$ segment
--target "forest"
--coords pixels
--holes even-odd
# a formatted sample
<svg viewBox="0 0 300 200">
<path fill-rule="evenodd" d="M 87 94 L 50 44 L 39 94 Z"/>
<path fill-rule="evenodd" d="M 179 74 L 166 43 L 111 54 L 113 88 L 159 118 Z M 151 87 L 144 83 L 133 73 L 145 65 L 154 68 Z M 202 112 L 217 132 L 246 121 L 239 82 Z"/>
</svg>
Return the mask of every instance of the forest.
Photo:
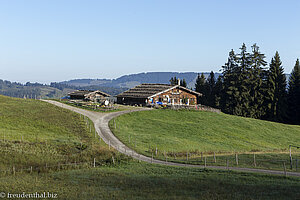
<svg viewBox="0 0 300 200">
<path fill-rule="evenodd" d="M 203 95 L 199 100 L 201 104 L 221 109 L 225 113 L 240 116 L 268 120 L 278 122 L 293 124 L 300 124 L 300 70 L 299 59 L 296 60 L 294 67 L 288 79 L 286 77 L 280 56 L 277 51 L 274 56 L 268 64 L 263 53 L 260 52 L 259 47 L 255 44 L 251 45 L 251 50 L 249 53 L 245 44 L 243 44 L 237 53 L 232 49 L 229 53 L 228 59 L 224 66 L 221 67 L 222 74 L 216 79 L 213 71 L 206 79 L 203 74 L 198 74 L 195 85 L 195 91 L 202 93 Z"/>
</svg>

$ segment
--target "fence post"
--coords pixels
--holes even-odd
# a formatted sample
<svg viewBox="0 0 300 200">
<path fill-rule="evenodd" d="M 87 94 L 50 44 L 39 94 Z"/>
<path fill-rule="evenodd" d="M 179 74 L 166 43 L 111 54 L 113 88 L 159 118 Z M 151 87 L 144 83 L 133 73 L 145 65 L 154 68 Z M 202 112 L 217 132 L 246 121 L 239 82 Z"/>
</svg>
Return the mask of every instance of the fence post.
<svg viewBox="0 0 300 200">
<path fill-rule="evenodd" d="M 236 165 L 238 165 L 239 164 L 238 159 L 238 154 L 236 152 Z"/>
<path fill-rule="evenodd" d="M 153 153 L 152 151 L 151 163 L 153 163 Z"/>
<path fill-rule="evenodd" d="M 214 163 L 216 163 L 216 159 L 215 152 L 214 153 Z"/>
<path fill-rule="evenodd" d="M 298 159 L 296 159 L 296 171 L 298 171 Z"/>
<path fill-rule="evenodd" d="M 96 165 L 96 159 L 94 157 L 93 164 L 94 169 Z"/>
<path fill-rule="evenodd" d="M 115 164 L 115 161 L 113 155 L 112 158 L 113 164 Z"/>
<path fill-rule="evenodd" d="M 284 161 L 283 165 L 284 169 L 284 173 L 285 177 L 287 176 L 286 165 Z"/>
<path fill-rule="evenodd" d="M 254 165 L 256 168 L 256 163 L 255 152 L 253 155 L 253 159 Z"/>
<path fill-rule="evenodd" d="M 289 145 L 289 149 L 290 157 L 290 167 L 291 171 L 293 166 L 292 165 L 292 156 L 291 149 L 291 145 Z"/>
<path fill-rule="evenodd" d="M 13 175 L 15 175 L 16 171 L 15 172 L 15 167 L 13 165 Z"/>
<path fill-rule="evenodd" d="M 30 173 L 32 173 L 32 169 L 33 170 L 31 165 L 30 169 Z"/>
<path fill-rule="evenodd" d="M 227 157 L 226 159 L 226 167 L 228 171 L 229 169 L 229 161 Z"/>
<path fill-rule="evenodd" d="M 206 155 L 204 158 L 204 165 L 206 168 Z"/>
<path fill-rule="evenodd" d="M 201 161 L 203 161 L 203 152 L 201 152 Z"/>
<path fill-rule="evenodd" d="M 158 150 L 156 145 L 156 149 L 155 154 L 157 157 Z"/>
</svg>

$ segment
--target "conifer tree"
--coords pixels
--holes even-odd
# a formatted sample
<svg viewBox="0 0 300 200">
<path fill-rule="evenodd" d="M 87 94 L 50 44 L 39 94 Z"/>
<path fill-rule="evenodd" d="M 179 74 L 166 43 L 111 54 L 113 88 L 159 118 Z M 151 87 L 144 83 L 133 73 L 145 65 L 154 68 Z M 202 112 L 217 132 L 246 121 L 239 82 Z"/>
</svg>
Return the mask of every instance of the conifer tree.
<svg viewBox="0 0 300 200">
<path fill-rule="evenodd" d="M 184 87 L 187 87 L 187 84 L 185 79 L 181 79 L 183 80 L 180 80 L 180 85 Z"/>
<path fill-rule="evenodd" d="M 206 83 L 207 95 L 206 93 L 207 105 L 208 105 L 212 107 L 215 107 L 215 86 L 216 82 L 214 73 L 212 70 L 211 72 L 207 79 Z"/>
<path fill-rule="evenodd" d="M 281 122 L 285 119 L 286 115 L 287 104 L 286 97 L 286 79 L 280 58 L 279 54 L 280 53 L 276 52 L 274 57 L 272 58 L 267 76 L 267 84 L 266 99 L 267 107 L 266 118 L 269 120 Z"/>
<path fill-rule="evenodd" d="M 202 73 L 200 77 L 200 74 L 198 74 L 195 85 L 195 91 L 201 93 L 202 95 L 203 96 L 199 97 L 198 102 L 202 104 L 206 105 L 207 102 L 206 99 L 207 92 L 206 87 L 206 80 L 204 74 Z"/>
<path fill-rule="evenodd" d="M 169 80 L 171 85 L 177 85 L 178 83 L 178 79 L 175 75 L 175 77 L 173 77 Z"/>
<path fill-rule="evenodd" d="M 298 58 L 289 79 L 288 96 L 288 122 L 294 124 L 300 124 L 300 67 L 299 60 Z"/>
<path fill-rule="evenodd" d="M 229 55 L 227 63 L 223 66 L 222 67 L 223 87 L 223 91 L 221 95 L 221 97 L 220 106 L 223 112 L 230 114 L 234 114 L 234 107 L 237 106 L 239 93 L 237 87 L 238 82 L 236 82 L 238 74 L 238 68 L 237 57 L 233 49 L 229 53 Z"/>
<path fill-rule="evenodd" d="M 246 71 L 248 71 L 248 79 L 246 80 L 248 84 L 249 96 L 249 107 L 247 111 L 247 115 L 246 116 L 254 118 L 260 118 L 264 115 L 266 110 L 264 106 L 265 94 L 265 85 L 264 87 L 265 82 L 264 77 L 265 71 L 263 67 L 267 65 L 267 63 L 265 60 L 265 55 L 263 54 L 259 51 L 259 48 L 255 43 L 252 47 L 252 51 L 250 57 L 251 57 L 251 61 L 250 68 Z"/>
<path fill-rule="evenodd" d="M 220 75 L 217 80 L 216 84 L 215 85 L 214 91 L 215 97 L 214 96 L 215 102 L 215 107 L 219 109 L 221 108 L 221 98 L 223 90 L 223 87 L 222 76 Z"/>
<path fill-rule="evenodd" d="M 238 66 L 234 72 L 236 76 L 236 80 L 235 80 L 238 93 L 237 97 L 236 95 L 237 100 L 237 104 L 233 109 L 233 114 L 236 115 L 248 117 L 249 115 L 251 98 L 249 89 L 251 86 L 251 82 L 249 78 L 249 70 L 251 67 L 251 57 L 250 53 L 247 52 L 246 45 L 243 43 L 242 47 L 240 49 L 240 53 L 239 53 L 237 58 L 238 64 Z"/>
</svg>

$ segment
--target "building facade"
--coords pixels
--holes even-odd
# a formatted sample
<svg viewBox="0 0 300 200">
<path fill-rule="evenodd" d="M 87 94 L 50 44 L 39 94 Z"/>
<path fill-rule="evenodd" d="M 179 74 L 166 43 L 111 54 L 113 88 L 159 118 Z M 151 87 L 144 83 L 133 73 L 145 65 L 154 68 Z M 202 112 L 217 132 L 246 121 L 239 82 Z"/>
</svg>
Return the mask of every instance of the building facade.
<svg viewBox="0 0 300 200">
<path fill-rule="evenodd" d="M 142 84 L 136 87 L 117 95 L 117 103 L 122 104 L 133 105 L 137 104 L 138 105 L 153 105 L 157 104 L 162 105 L 197 105 L 197 99 L 201 94 L 179 85 L 157 84 Z"/>
</svg>

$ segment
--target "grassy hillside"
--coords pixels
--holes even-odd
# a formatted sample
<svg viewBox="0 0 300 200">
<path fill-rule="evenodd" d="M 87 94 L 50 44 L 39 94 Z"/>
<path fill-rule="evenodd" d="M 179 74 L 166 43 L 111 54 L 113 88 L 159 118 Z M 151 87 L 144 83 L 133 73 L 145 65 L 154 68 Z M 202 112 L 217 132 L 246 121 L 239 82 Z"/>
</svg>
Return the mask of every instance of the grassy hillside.
<svg viewBox="0 0 300 200">
<path fill-rule="evenodd" d="M 137 162 L 123 156 L 108 148 L 105 144 L 94 137 L 94 128 L 90 131 L 86 124 L 86 120 L 80 115 L 38 100 L 25 100 L 0 96 L 0 194 L 6 193 L 40 193 L 45 192 L 58 193 L 58 199 L 285 199 L 295 199 L 299 196 L 300 186 L 299 178 L 284 178 L 280 176 L 272 176 L 224 171 L 215 171 L 200 169 L 163 166 Z M 91 162 L 95 157 L 97 161 L 96 169 L 90 166 L 81 167 L 75 166 L 68 167 L 50 168 L 58 164 L 72 162 Z M 33 172 L 19 170 L 27 169 L 33 166 Z M 112 155 L 116 162 L 112 164 Z M 16 168 L 16 173 L 13 173 L 12 168 Z"/>
<path fill-rule="evenodd" d="M 56 172 L 49 174 L 26 174 L 21 176 L 9 177 L 0 177 L 0 191 L 10 191 L 11 193 L 30 192 L 42 192 L 47 191 L 58 194 L 58 199 L 159 199 L 163 200 L 170 199 L 273 199 L 297 199 L 300 195 L 300 183 L 299 178 L 284 178 L 280 176 L 269 176 L 258 174 L 253 174 L 223 171 L 216 171 L 192 168 L 172 167 L 133 162 L 133 161 L 116 166 L 106 166 L 98 168 Z"/>
<path fill-rule="evenodd" d="M 59 163 L 76 162 L 87 162 L 91 161 L 95 158 L 102 161 L 110 160 L 114 152 L 108 150 L 104 143 L 100 144 L 99 140 L 95 138 L 93 124 L 89 123 L 92 128 L 91 133 L 83 117 L 78 114 L 72 112 L 38 100 L 27 100 L 0 96 L 0 170 L 6 170 L 15 167 L 16 169 L 29 167 L 38 168 L 47 165 L 54 165 Z"/>
<path fill-rule="evenodd" d="M 207 152 L 217 151 L 226 152 L 237 151 L 241 152 L 252 151 L 268 151 L 287 150 L 290 144 L 299 145 L 300 141 L 300 126 L 295 126 L 254 119 L 235 116 L 202 111 L 185 111 L 163 110 L 154 110 L 150 111 L 136 112 L 120 116 L 116 119 L 117 129 L 114 131 L 119 138 L 126 143 L 129 143 L 129 137 L 131 137 L 131 147 L 137 139 L 138 146 L 147 150 L 149 145 L 153 147 L 157 145 L 161 149 L 168 151 L 176 150 L 177 151 L 193 151 L 197 150 Z M 113 120 L 109 123 L 114 130 Z"/>
</svg>

